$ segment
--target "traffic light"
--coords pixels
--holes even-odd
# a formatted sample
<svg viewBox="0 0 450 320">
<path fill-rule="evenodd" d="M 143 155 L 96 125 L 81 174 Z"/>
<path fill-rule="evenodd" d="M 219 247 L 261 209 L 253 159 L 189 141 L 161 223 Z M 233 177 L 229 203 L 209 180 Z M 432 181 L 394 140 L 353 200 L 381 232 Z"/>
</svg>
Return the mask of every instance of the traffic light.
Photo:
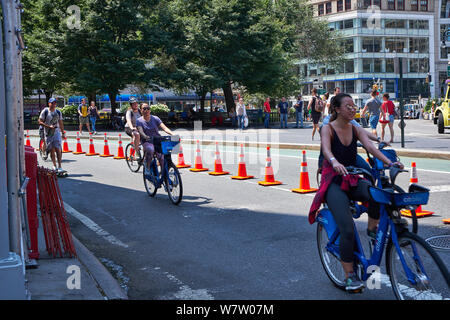
<svg viewBox="0 0 450 320">
<path fill-rule="evenodd" d="M 426 83 L 431 83 L 432 82 L 432 78 L 430 74 L 428 76 L 427 74 L 426 80 L 425 78 Z"/>
</svg>

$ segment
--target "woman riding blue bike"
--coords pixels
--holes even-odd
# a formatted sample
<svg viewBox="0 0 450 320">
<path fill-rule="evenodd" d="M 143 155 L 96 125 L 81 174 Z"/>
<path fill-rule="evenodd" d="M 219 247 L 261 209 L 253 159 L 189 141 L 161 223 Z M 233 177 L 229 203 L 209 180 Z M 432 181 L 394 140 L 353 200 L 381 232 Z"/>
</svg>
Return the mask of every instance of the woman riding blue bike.
<svg viewBox="0 0 450 320">
<path fill-rule="evenodd" d="M 345 281 L 346 289 L 350 291 L 357 290 L 364 286 L 362 282 L 354 272 L 353 263 L 354 232 L 352 214 L 350 210 L 350 200 L 369 202 L 368 211 L 369 216 L 368 233 L 375 232 L 379 219 L 379 205 L 370 199 L 368 187 L 372 184 L 358 175 L 349 175 L 345 167 L 356 166 L 357 148 L 358 139 L 371 154 L 388 166 L 395 165 L 372 144 L 363 128 L 354 126 L 350 123 L 354 118 L 357 108 L 350 95 L 343 93 L 338 93 L 331 102 L 330 111 L 332 115 L 329 124 L 322 127 L 321 140 L 321 147 L 324 157 L 320 187 L 313 201 L 309 215 L 309 222 L 313 224 L 322 203 L 326 202 L 338 226 L 341 236 L 339 246 L 341 261 L 346 277 Z M 399 167 L 403 167 L 402 163 L 396 163 Z"/>
<path fill-rule="evenodd" d="M 158 142 L 156 137 L 161 137 L 158 130 L 162 130 L 168 134 L 173 136 L 173 133 L 170 129 L 166 127 L 159 117 L 151 115 L 150 106 L 145 103 L 141 105 L 142 116 L 136 122 L 136 126 L 138 130 L 140 135 L 143 148 L 146 155 L 146 166 L 144 166 L 145 173 L 149 171 L 149 166 L 153 158 L 155 151 L 157 154 L 158 160 L 162 168 L 164 164 L 164 158 L 162 154 L 161 146 Z"/>
</svg>

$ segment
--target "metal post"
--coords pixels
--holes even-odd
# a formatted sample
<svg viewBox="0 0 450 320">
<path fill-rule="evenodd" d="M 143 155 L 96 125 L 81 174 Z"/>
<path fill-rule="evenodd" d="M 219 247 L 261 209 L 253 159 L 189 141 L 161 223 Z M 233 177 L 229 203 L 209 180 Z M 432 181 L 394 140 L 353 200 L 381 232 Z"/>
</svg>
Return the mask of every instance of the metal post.
<svg viewBox="0 0 450 320">
<path fill-rule="evenodd" d="M 404 110 L 403 89 L 403 60 L 400 56 L 399 61 L 399 72 L 400 76 L 399 83 L 400 88 L 399 92 L 400 104 L 400 120 L 401 140 L 401 147 L 403 148 L 405 147 L 404 130 L 405 123 L 404 120 Z"/>
<path fill-rule="evenodd" d="M 26 299 L 26 293 L 23 261 L 20 255 L 22 251 L 19 188 L 19 177 L 18 124 L 17 110 L 18 94 L 17 50 L 16 25 L 16 2 L 12 0 L 1 0 L 2 9 L 4 37 L 5 43 L 1 45 L 0 51 L 4 51 L 5 59 L 0 59 L 1 63 L 0 73 L 1 77 L 0 84 L 1 97 L 4 97 L 4 101 L 0 101 L 1 107 L 5 106 L 5 112 L 0 112 L 0 117 L 6 114 L 7 158 L 7 211 L 1 207 L 0 218 L 2 223 L 0 227 L 4 226 L 3 222 L 5 219 L 4 215 L 8 211 L 7 221 L 9 217 L 9 220 L 5 226 L 9 226 L 9 230 L 0 236 L 0 253 L 4 254 L 6 246 L 9 250 L 8 256 L 4 259 L 0 254 L 0 299 Z M 0 159 L 2 158 L 5 149 L 1 147 L 4 142 L 0 142 Z M 4 205 L 3 195 L 0 195 L 0 205 Z M 5 235 L 8 235 L 9 240 L 5 243 Z M 0 185 L 4 183 L 4 179 L 0 178 Z M 5 131 L 1 130 L 0 138 Z M 0 170 L 5 170 L 2 164 Z M 0 177 L 6 177 L 2 173 Z M 1 119 L 2 124 L 5 119 Z"/>
</svg>

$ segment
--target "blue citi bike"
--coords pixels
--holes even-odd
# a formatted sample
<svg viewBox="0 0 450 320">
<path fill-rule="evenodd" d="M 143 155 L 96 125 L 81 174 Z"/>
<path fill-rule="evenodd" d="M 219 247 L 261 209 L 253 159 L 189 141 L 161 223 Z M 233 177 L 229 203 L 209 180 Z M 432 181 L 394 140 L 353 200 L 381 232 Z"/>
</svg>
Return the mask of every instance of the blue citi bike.
<svg viewBox="0 0 450 320">
<path fill-rule="evenodd" d="M 384 250 L 386 250 L 386 270 L 389 278 L 382 274 L 378 273 L 378 280 L 382 282 L 389 282 L 397 299 L 402 300 L 450 300 L 450 273 L 440 257 L 424 239 L 417 235 L 417 219 L 415 212 L 417 206 L 427 204 L 429 197 L 429 189 L 412 183 L 407 193 L 394 182 L 399 173 L 408 171 L 394 167 L 384 168 L 382 163 L 377 159 L 369 158 L 372 169 L 372 173 L 360 168 L 350 167 L 346 168 L 349 174 L 361 175 L 370 180 L 373 186 L 369 186 L 369 192 L 373 200 L 380 205 L 380 220 L 375 239 L 369 239 L 369 257 L 366 257 L 355 223 L 354 227 L 355 232 L 354 269 L 362 281 L 368 281 L 375 272 L 379 272 Z M 331 211 L 324 205 L 317 215 L 317 243 L 320 259 L 327 275 L 333 284 L 340 289 L 345 290 L 345 274 L 340 262 L 339 247 L 339 231 Z M 358 219 L 367 209 L 363 204 L 356 202 L 351 202 L 351 209 L 354 219 Z M 401 216 L 400 209 L 411 209 L 413 222 L 412 233 L 408 228 L 408 222 Z M 382 150 L 385 155 L 391 151 L 390 158 L 393 150 Z M 389 175 L 384 174 L 389 169 Z"/>
<path fill-rule="evenodd" d="M 154 156 L 150 163 L 148 173 L 145 168 L 147 167 L 146 158 L 146 153 L 141 159 L 143 167 L 144 165 L 143 176 L 144 186 L 149 196 L 154 197 L 156 194 L 159 188 L 163 187 L 168 194 L 169 198 L 173 204 L 177 205 L 182 201 L 183 189 L 181 176 L 177 167 L 172 161 L 171 154 L 179 148 L 180 140 L 180 136 L 163 136 L 153 140 L 155 147 L 155 151 Z M 159 168 L 157 157 L 157 152 L 163 154 L 164 158 L 164 164 L 160 170 Z"/>
</svg>

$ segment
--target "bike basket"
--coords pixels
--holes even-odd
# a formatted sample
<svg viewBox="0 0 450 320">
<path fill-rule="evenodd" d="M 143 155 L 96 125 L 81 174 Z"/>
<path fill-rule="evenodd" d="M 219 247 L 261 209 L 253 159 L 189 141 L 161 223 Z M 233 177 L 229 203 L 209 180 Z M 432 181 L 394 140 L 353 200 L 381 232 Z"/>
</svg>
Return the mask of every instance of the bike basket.
<svg viewBox="0 0 450 320">
<path fill-rule="evenodd" d="M 399 193 L 393 194 L 393 197 L 395 205 L 399 206 L 418 205 L 424 205 L 428 203 L 429 196 L 429 192 L 416 192 L 414 193 Z"/>
<path fill-rule="evenodd" d="M 381 149 L 383 150 L 379 150 L 392 162 L 397 162 L 397 155 L 395 151 L 396 150 L 390 149 Z M 375 162 L 375 167 L 377 170 L 381 170 L 384 169 L 384 163 L 378 159 L 376 158 L 374 158 Z"/>
<path fill-rule="evenodd" d="M 391 202 L 392 193 L 388 192 L 378 188 L 370 186 L 369 188 L 369 192 L 373 200 L 378 203 L 385 204 L 390 204 Z"/>
<path fill-rule="evenodd" d="M 180 140 L 179 136 L 170 136 L 172 137 L 166 136 L 168 137 L 164 137 L 163 141 L 161 141 L 161 145 L 163 154 L 167 155 L 173 153 L 177 154 L 178 152 L 179 154 L 179 148 Z"/>
</svg>

